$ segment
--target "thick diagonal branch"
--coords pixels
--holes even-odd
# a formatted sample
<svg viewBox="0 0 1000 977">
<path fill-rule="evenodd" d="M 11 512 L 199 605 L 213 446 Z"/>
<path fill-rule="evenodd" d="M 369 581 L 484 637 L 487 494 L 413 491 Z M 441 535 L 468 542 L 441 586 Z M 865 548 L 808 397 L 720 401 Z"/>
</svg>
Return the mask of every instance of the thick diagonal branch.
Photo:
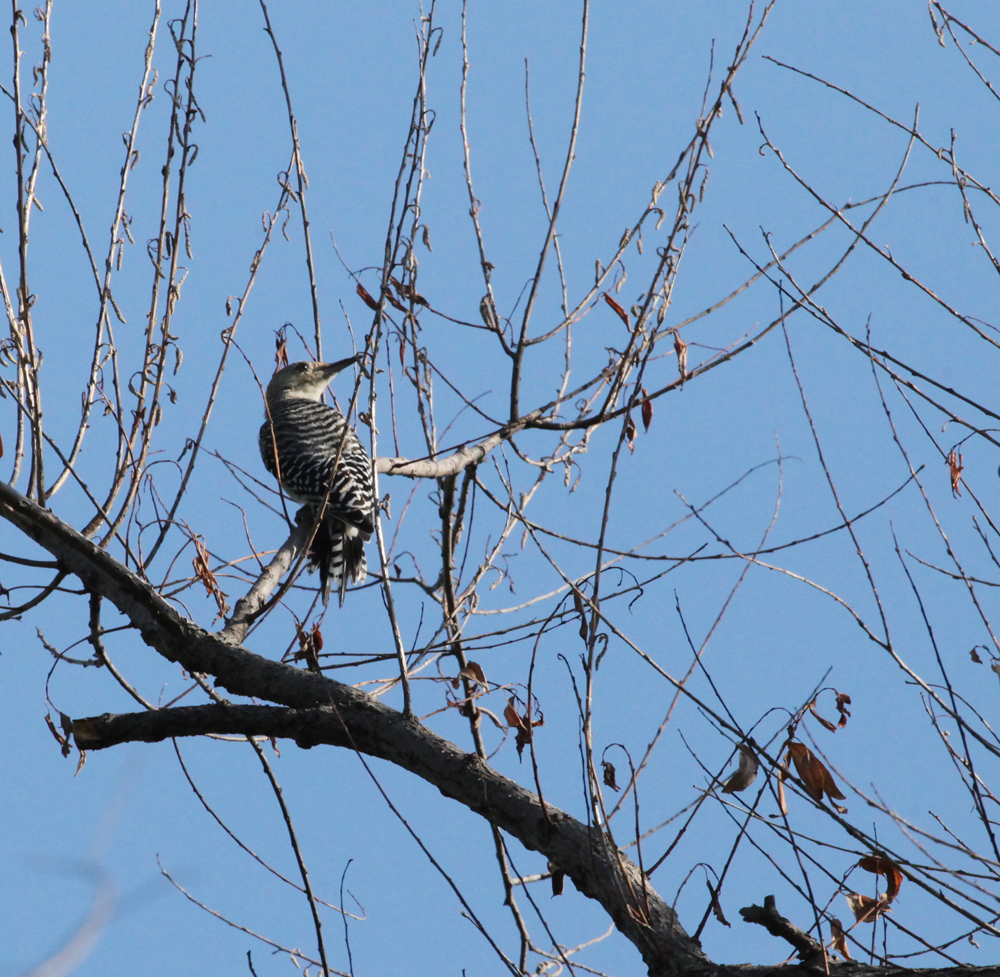
<svg viewBox="0 0 1000 977">
<path fill-rule="evenodd" d="M 569 875 L 582 893 L 599 901 L 625 936 L 640 950 L 653 976 L 698 971 L 710 966 L 697 944 L 686 935 L 675 914 L 641 878 L 637 867 L 617 852 L 602 833 L 547 805 L 547 819 L 536 795 L 496 772 L 485 762 L 359 690 L 322 676 L 252 654 L 228 637 L 210 633 L 178 613 L 151 586 L 85 537 L 5 484 L 0 484 L 0 514 L 55 557 L 61 567 L 79 577 L 88 590 L 109 600 L 129 619 L 149 647 L 189 671 L 215 676 L 216 684 L 233 694 L 268 700 L 286 708 L 226 705 L 157 710 L 134 715 L 96 717 L 73 724 L 82 748 L 95 749 L 126 741 L 220 732 L 290 737 L 305 747 L 323 743 L 357 750 L 392 762 L 435 785 L 443 794 L 467 806 L 532 849 L 540 851 Z"/>
</svg>

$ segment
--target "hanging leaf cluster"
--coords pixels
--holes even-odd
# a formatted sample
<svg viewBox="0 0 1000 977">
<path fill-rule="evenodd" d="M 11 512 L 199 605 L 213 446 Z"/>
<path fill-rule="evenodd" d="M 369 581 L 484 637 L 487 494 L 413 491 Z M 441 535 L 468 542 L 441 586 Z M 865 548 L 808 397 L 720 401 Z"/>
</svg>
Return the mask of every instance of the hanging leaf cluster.
<svg viewBox="0 0 1000 977">
<path fill-rule="evenodd" d="M 515 741 L 519 758 L 522 758 L 523 748 L 532 742 L 534 728 L 544 725 L 544 715 L 538 711 L 538 719 L 532 720 L 530 706 L 526 706 L 523 716 L 518 713 L 516 706 L 516 697 L 511 696 L 504 711 L 504 716 L 509 728 L 517 730 Z"/>
</svg>

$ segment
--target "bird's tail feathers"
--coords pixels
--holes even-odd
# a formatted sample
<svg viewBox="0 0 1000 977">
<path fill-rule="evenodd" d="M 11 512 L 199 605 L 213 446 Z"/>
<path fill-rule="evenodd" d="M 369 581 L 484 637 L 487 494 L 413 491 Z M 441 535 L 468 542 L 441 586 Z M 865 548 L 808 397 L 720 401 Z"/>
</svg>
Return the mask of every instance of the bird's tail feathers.
<svg viewBox="0 0 1000 977">
<path fill-rule="evenodd" d="M 344 603 L 348 582 L 355 583 L 363 582 L 367 574 L 367 563 L 364 548 L 365 537 L 354 527 L 348 526 L 336 518 L 328 517 L 317 530 L 310 548 L 308 563 L 309 571 L 319 568 L 323 605 L 327 606 L 332 588 L 337 588 L 340 607 Z"/>
</svg>

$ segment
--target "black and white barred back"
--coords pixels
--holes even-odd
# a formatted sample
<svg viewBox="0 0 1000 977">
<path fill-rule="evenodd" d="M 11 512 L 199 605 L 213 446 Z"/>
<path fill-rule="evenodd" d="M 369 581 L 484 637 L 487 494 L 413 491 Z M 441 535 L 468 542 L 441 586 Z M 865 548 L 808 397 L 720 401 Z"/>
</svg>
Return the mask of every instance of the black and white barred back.
<svg viewBox="0 0 1000 977">
<path fill-rule="evenodd" d="M 293 397 L 271 405 L 269 418 L 260 429 L 259 446 L 264 465 L 292 500 L 311 507 L 314 520 L 325 501 L 322 521 L 316 532 L 309 554 L 309 570 L 319 568 L 323 603 L 327 603 L 331 588 L 336 586 L 342 607 L 348 581 L 356 583 L 364 580 L 367 570 L 364 544 L 374 532 L 372 471 L 369 455 L 343 415 L 327 404 Z"/>
</svg>

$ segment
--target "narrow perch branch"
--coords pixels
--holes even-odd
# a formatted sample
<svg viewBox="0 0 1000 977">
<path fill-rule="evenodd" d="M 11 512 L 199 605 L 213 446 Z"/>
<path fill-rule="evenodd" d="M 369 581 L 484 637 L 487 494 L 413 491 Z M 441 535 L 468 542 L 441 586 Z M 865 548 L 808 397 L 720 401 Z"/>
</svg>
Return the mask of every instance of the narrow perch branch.
<svg viewBox="0 0 1000 977">
<path fill-rule="evenodd" d="M 375 460 L 376 471 L 380 474 L 400 475 L 411 478 L 439 478 L 458 474 L 471 465 L 480 463 L 495 447 L 529 426 L 543 415 L 545 407 L 531 412 L 515 422 L 505 425 L 497 431 L 476 444 L 466 445 L 447 457 L 440 459 L 421 459 L 413 460 L 396 457 L 380 457 Z"/>
</svg>

